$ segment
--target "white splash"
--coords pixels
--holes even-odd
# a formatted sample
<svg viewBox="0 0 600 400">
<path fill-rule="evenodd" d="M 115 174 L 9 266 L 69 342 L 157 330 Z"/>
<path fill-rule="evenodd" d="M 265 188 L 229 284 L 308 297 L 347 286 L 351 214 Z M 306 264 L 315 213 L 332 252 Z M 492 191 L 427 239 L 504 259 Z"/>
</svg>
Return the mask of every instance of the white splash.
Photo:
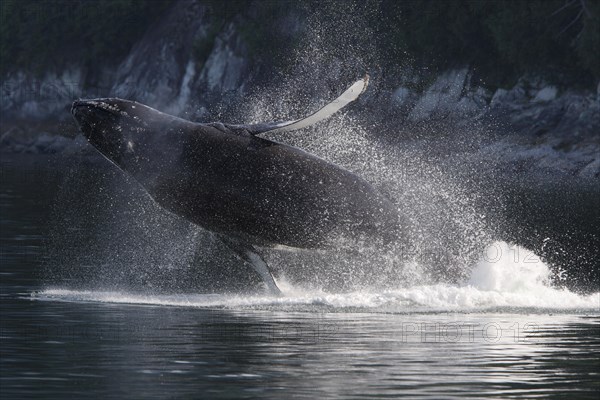
<svg viewBox="0 0 600 400">
<path fill-rule="evenodd" d="M 481 260 L 475 265 L 469 280 L 462 285 L 425 285 L 378 292 L 366 291 L 343 293 L 329 293 L 290 286 L 285 282 L 278 282 L 285 293 L 283 297 L 260 295 L 198 294 L 152 295 L 109 291 L 49 289 L 34 294 L 33 299 L 60 301 L 112 303 L 205 308 L 250 309 L 309 311 L 317 310 L 331 312 L 339 311 L 382 312 L 432 312 L 457 311 L 462 312 L 524 308 L 528 309 L 585 310 L 600 312 L 600 293 L 581 295 L 562 289 L 557 289 L 549 286 L 550 268 L 529 250 L 502 242 L 497 242 L 489 246 Z"/>
<path fill-rule="evenodd" d="M 486 249 L 481 260 L 477 264 L 471 274 L 468 284 L 481 290 L 501 292 L 522 293 L 545 289 L 549 289 L 548 285 L 551 275 L 550 269 L 540 258 L 530 251 L 522 247 L 501 242 L 495 242 Z"/>
</svg>

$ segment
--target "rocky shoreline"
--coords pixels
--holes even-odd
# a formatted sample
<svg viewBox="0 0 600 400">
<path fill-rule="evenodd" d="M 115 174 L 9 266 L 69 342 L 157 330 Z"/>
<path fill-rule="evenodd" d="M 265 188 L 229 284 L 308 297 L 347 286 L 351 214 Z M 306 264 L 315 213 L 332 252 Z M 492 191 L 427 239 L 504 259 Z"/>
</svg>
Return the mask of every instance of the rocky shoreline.
<svg viewBox="0 0 600 400">
<path fill-rule="evenodd" d="M 436 73 L 407 67 L 393 73 L 367 63 L 361 57 L 362 50 L 367 58 L 368 49 L 356 49 L 345 60 L 326 55 L 344 44 L 342 38 L 330 37 L 326 40 L 318 35 L 322 22 L 308 22 L 291 10 L 278 15 L 267 33 L 291 41 L 302 38 L 301 50 L 290 51 L 291 65 L 284 74 L 270 66 L 270 60 L 253 57 L 242 19 L 234 17 L 215 31 L 215 20 L 207 6 L 194 0 L 182 0 L 177 7 L 172 7 L 131 49 L 127 56 L 113 65 L 99 65 L 93 74 L 83 65 L 72 65 L 57 71 L 49 69 L 39 76 L 26 71 L 14 71 L 0 78 L 1 89 L 0 152 L 24 154 L 85 153 L 91 150 L 78 134 L 69 111 L 71 102 L 76 98 L 119 97 L 135 100 L 172 114 L 197 121 L 253 122 L 295 118 L 310 112 L 365 72 L 371 73 L 371 86 L 356 105 L 347 111 L 378 139 L 396 142 L 421 140 L 427 147 L 441 137 L 466 136 L 467 146 L 436 146 L 440 152 L 470 153 L 477 160 L 492 160 L 501 168 L 518 172 L 540 172 L 600 179 L 600 83 L 594 88 L 559 87 L 533 75 L 523 76 L 513 87 L 491 88 L 477 78 L 477 71 L 467 65 Z"/>
<path fill-rule="evenodd" d="M 420 94 L 402 86 L 390 94 L 374 94 L 358 107 L 373 111 L 368 125 L 377 126 L 378 122 L 387 123 L 405 124 L 404 130 L 409 130 L 411 125 L 441 121 L 457 130 L 467 130 L 475 122 L 488 128 L 489 137 L 470 150 L 471 155 L 513 173 L 527 172 L 577 176 L 592 179 L 600 179 L 600 85 L 597 94 L 568 91 L 559 94 L 556 87 L 539 84 L 535 86 L 525 79 L 509 90 L 499 89 L 493 94 L 480 87 L 472 89 L 468 81 L 468 69 L 461 69 L 442 74 L 430 87 Z M 70 115 L 65 111 L 59 115 L 64 119 L 42 123 L 33 123 L 28 119 L 15 119 L 9 124 L 2 124 L 0 135 L 0 152 L 18 154 L 85 154 L 93 151 L 70 120 Z M 434 133 L 433 139 L 426 137 L 428 144 L 437 140 Z M 385 118 L 385 112 L 393 116 Z"/>
</svg>

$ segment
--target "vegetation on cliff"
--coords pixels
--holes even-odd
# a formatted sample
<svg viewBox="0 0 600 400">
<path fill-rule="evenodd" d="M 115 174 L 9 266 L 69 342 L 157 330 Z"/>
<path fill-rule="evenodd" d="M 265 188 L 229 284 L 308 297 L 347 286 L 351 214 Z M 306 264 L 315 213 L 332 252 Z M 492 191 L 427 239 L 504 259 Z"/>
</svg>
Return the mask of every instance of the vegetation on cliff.
<svg viewBox="0 0 600 400">
<path fill-rule="evenodd" d="M 74 0 L 1 0 L 0 5 L 0 76 L 15 69 L 22 69 L 38 74 L 49 68 L 60 68 L 70 63 L 84 65 L 89 70 L 99 65 L 109 65 L 117 62 L 129 52 L 132 46 L 158 18 L 172 2 L 172 0 L 108 0 L 96 1 Z"/>
<path fill-rule="evenodd" d="M 380 8 L 381 21 L 377 22 L 381 35 L 377 35 L 383 50 L 398 57 L 406 52 L 421 64 L 443 69 L 456 64 L 467 64 L 479 70 L 489 84 L 509 84 L 518 77 L 533 72 L 567 84 L 580 83 L 587 84 L 600 77 L 600 2 L 585 0 L 492 0 L 488 1 L 466 0 L 406 0 L 402 1 L 382 0 L 377 2 Z"/>
<path fill-rule="evenodd" d="M 371 0 L 350 6 L 353 16 L 341 16 L 350 2 L 310 0 L 297 1 L 241 0 L 199 0 L 209 8 L 212 16 L 211 34 L 193 46 L 194 56 L 199 59 L 206 59 L 219 30 L 235 19 L 240 35 L 247 43 L 250 55 L 276 65 L 296 41 L 281 35 L 281 26 L 275 29 L 285 15 L 295 11 L 302 18 L 319 18 L 331 27 L 344 21 L 360 21 L 353 33 L 351 24 L 343 29 L 358 42 L 367 42 L 372 50 L 374 45 L 378 64 L 392 72 L 406 65 L 407 58 L 414 65 L 436 71 L 459 65 L 469 65 L 477 72 L 482 81 L 490 86 L 511 85 L 520 75 L 534 73 L 567 85 L 594 85 L 600 77 L 600 1 L 584 0 L 402 0 Z M 30 1 L 4 0 L 1 4 L 0 39 L 1 64 L 0 75 L 17 68 L 38 72 L 70 62 L 84 63 L 87 68 L 120 61 L 144 32 L 152 27 L 169 6 L 186 6 L 170 0 L 108 0 L 102 1 L 56 0 Z M 331 39 L 341 31 L 333 29 Z M 367 27 L 368 35 L 358 30 Z"/>
</svg>

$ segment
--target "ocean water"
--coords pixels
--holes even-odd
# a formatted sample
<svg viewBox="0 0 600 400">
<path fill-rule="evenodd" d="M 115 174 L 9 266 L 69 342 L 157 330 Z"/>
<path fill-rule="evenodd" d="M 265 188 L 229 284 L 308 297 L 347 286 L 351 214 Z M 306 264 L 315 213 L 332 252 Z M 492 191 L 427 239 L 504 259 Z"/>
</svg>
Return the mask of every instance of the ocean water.
<svg viewBox="0 0 600 400">
<path fill-rule="evenodd" d="M 2 398 L 128 397 L 143 398 L 338 398 L 394 398 L 402 395 L 415 398 L 495 398 L 554 397 L 597 398 L 600 386 L 600 293 L 593 290 L 580 291 L 560 285 L 562 270 L 546 263 L 528 249 L 498 240 L 484 244 L 461 280 L 450 282 L 415 279 L 401 284 L 355 286 L 338 291 L 278 275 L 283 297 L 268 296 L 259 291 L 193 291 L 193 282 L 157 285 L 179 270 L 148 276 L 143 283 L 114 284 L 122 276 L 127 278 L 155 267 L 144 257 L 128 271 L 105 278 L 108 271 L 137 262 L 111 243 L 121 240 L 114 230 L 98 249 L 98 238 L 68 219 L 84 219 L 99 212 L 91 206 L 80 207 L 85 190 L 73 188 L 73 171 L 97 168 L 95 164 L 65 167 L 59 161 L 3 159 L 1 192 L 0 393 Z M 173 255 L 157 245 L 148 245 L 161 250 L 161 260 L 171 260 Z M 189 237 L 188 227 L 179 228 L 178 237 Z M 115 224 L 114 220 L 95 222 L 104 228 Z M 174 254 L 185 252 L 185 247 L 172 246 Z M 207 264 L 220 267 L 218 257 Z M 164 220 L 152 229 L 165 229 Z M 82 250 L 94 257 L 79 257 Z M 95 192 L 89 181 L 87 192 Z"/>
</svg>

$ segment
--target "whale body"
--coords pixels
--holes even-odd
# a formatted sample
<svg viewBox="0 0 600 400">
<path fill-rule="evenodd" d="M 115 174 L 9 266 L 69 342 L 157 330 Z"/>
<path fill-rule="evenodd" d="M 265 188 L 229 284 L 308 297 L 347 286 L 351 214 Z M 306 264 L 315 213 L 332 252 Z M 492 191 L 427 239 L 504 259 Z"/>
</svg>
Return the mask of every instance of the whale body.
<svg viewBox="0 0 600 400">
<path fill-rule="evenodd" d="M 279 291 L 267 266 L 258 254 L 257 247 L 276 247 L 310 249 L 328 249 L 340 244 L 339 238 L 380 237 L 393 236 L 398 226 L 397 208 L 369 183 L 354 173 L 298 148 L 256 136 L 264 132 L 299 129 L 325 118 L 355 99 L 366 88 L 366 79 L 359 81 L 333 102 L 305 119 L 283 123 L 236 125 L 220 123 L 197 123 L 166 114 L 134 101 L 112 98 L 74 101 L 72 113 L 84 136 L 101 154 L 126 173 L 133 177 L 160 206 L 215 234 L 241 259 L 253 267 L 273 292 Z"/>
</svg>

